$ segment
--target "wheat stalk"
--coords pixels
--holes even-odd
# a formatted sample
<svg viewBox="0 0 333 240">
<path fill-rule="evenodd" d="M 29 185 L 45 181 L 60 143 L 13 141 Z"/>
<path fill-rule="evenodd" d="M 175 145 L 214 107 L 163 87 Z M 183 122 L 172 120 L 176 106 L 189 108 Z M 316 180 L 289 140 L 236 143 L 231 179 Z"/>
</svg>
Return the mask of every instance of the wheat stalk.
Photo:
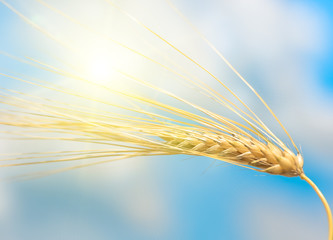
<svg viewBox="0 0 333 240">
<path fill-rule="evenodd" d="M 96 150 L 62 151 L 16 156 L 0 159 L 7 162 L 0 167 L 7 167 L 81 161 L 85 159 L 93 159 L 91 163 L 83 163 L 69 167 L 19 176 L 19 178 L 27 178 L 44 176 L 55 173 L 137 156 L 175 155 L 180 154 L 208 157 L 260 172 L 291 177 L 299 177 L 307 181 L 316 192 L 325 206 L 329 224 L 329 240 L 333 239 L 333 227 L 331 210 L 325 198 L 318 188 L 303 172 L 303 158 L 290 135 L 277 117 L 262 98 L 213 45 L 191 23 L 190 26 L 245 84 L 260 100 L 277 121 L 288 136 L 296 151 L 296 154 L 274 134 L 245 102 L 222 81 L 198 62 L 152 29 L 110 0 L 104 1 L 157 38 L 220 84 L 243 108 L 193 75 L 176 70 L 136 49 L 117 41 L 99 32 L 41 0 L 35 0 L 45 7 L 89 32 L 111 42 L 177 76 L 185 83 L 198 87 L 203 93 L 238 116 L 245 124 L 233 120 L 210 111 L 154 84 L 124 71 L 115 69 L 122 77 L 153 91 L 171 98 L 202 114 L 197 114 L 141 95 L 121 91 L 111 86 L 94 82 L 86 76 L 82 76 L 32 58 L 21 58 L 3 52 L 8 57 L 56 75 L 69 78 L 79 83 L 99 88 L 128 101 L 129 106 L 114 103 L 95 96 L 88 96 L 73 89 L 61 87 L 43 80 L 23 75 L 0 73 L 5 78 L 25 83 L 80 99 L 117 108 L 130 113 L 124 114 L 99 110 L 53 99 L 41 97 L 19 91 L 4 89 L 0 90 L 0 102 L 10 108 L 2 110 L 0 124 L 32 130 L 9 131 L 21 138 L 86 142 L 108 145 L 108 148 Z M 74 46 L 60 40 L 53 34 L 35 23 L 4 0 L 0 1 L 27 23 L 71 52 L 77 52 Z M 39 136 L 35 133 L 60 133 L 62 137 Z M 156 109 L 162 113 L 144 110 L 144 105 Z M 188 21 L 172 3 L 168 1 L 181 17 Z M 103 160 L 95 161 L 99 158 L 108 158 Z M 45 158 L 53 158 L 50 160 L 42 160 Z"/>
</svg>

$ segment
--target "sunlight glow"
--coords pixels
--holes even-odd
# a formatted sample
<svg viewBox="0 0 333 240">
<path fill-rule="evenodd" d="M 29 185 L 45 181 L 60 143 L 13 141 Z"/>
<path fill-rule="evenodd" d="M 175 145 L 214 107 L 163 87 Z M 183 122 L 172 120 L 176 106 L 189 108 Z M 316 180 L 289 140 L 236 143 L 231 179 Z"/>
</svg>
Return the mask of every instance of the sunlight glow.
<svg viewBox="0 0 333 240">
<path fill-rule="evenodd" d="M 91 60 L 87 67 L 88 74 L 91 79 L 97 82 L 106 82 L 110 81 L 113 75 L 114 71 L 113 69 L 114 65 L 113 59 L 112 59 L 104 53 L 100 51 L 97 51 L 93 54 L 92 55 Z"/>
</svg>

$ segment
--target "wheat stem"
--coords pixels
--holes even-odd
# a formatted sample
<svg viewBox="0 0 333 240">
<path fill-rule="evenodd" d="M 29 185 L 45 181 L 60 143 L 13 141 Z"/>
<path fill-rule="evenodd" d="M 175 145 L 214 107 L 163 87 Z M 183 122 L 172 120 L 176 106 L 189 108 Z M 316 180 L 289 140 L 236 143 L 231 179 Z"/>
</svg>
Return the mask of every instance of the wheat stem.
<svg viewBox="0 0 333 240">
<path fill-rule="evenodd" d="M 329 229 L 329 240 L 333 240 L 333 226 L 332 213 L 329 205 L 326 199 L 322 193 L 312 180 L 309 178 L 303 173 L 300 175 L 301 179 L 305 180 L 315 191 L 319 197 L 323 204 L 325 208 L 325 210 L 327 214 Z"/>
</svg>

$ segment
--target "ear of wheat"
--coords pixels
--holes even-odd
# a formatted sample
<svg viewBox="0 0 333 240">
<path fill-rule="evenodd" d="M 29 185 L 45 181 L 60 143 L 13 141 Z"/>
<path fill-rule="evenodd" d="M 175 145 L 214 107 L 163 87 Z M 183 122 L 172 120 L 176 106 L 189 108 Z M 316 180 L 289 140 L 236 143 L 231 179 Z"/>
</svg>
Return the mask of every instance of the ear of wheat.
<svg viewBox="0 0 333 240">
<path fill-rule="evenodd" d="M 110 5 L 136 24 L 147 31 L 185 59 L 220 84 L 232 96 L 235 101 L 218 92 L 214 88 L 187 72 L 185 74 L 149 56 L 142 52 L 93 29 L 42 0 L 35 0 L 43 6 L 94 35 L 98 36 L 178 77 L 182 82 L 198 89 L 207 96 L 239 117 L 242 123 L 213 112 L 170 91 L 164 89 L 151 82 L 116 68 L 117 74 L 133 83 L 186 105 L 198 113 L 194 113 L 139 94 L 122 91 L 110 85 L 96 82 L 83 75 L 79 75 L 33 58 L 21 58 L 2 52 L 7 57 L 46 72 L 73 80 L 80 84 L 100 89 L 127 101 L 128 105 L 115 103 L 96 96 L 86 95 L 77 90 L 59 86 L 48 81 L 17 74 L 0 73 L 4 79 L 21 82 L 57 93 L 73 97 L 83 101 L 88 101 L 119 109 L 127 113 L 121 113 L 100 110 L 56 99 L 42 97 L 19 91 L 2 88 L 0 98 L 3 106 L 0 124 L 25 129 L 33 129 L 33 133 L 58 133 L 62 137 L 38 136 L 32 135 L 30 130 L 9 133 L 25 138 L 36 139 L 54 139 L 65 141 L 86 142 L 109 146 L 105 149 L 70 151 L 59 151 L 43 153 L 33 153 L 1 159 L 1 167 L 8 167 L 30 165 L 39 165 L 63 162 L 79 162 L 85 159 L 93 160 L 87 163 L 78 163 L 73 166 L 18 176 L 23 179 L 43 176 L 77 168 L 81 168 L 127 158 L 142 156 L 171 155 L 181 154 L 195 156 L 204 156 L 260 172 L 291 177 L 299 176 L 310 184 L 323 202 L 328 217 L 329 227 L 329 240 L 333 239 L 332 215 L 328 203 L 318 188 L 303 172 L 303 158 L 288 132 L 267 104 L 254 89 L 235 69 L 215 47 L 190 23 L 188 24 L 244 83 L 259 99 L 278 122 L 288 136 L 296 151 L 296 154 L 273 133 L 244 101 L 223 82 L 198 62 L 152 29 L 110 0 L 104 0 Z M 2 0 L 1 2 L 31 26 L 71 52 L 77 52 L 74 46 L 60 40 L 54 35 L 31 20 L 7 2 Z M 188 21 L 171 2 L 167 1 L 184 20 Z M 146 106 L 157 111 L 144 110 Z"/>
</svg>

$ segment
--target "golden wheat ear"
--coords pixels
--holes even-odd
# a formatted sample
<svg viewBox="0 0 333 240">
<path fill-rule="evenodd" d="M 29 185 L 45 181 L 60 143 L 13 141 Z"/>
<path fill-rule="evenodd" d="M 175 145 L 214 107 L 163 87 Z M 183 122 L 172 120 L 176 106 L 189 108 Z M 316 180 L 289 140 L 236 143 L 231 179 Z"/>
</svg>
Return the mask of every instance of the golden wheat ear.
<svg viewBox="0 0 333 240">
<path fill-rule="evenodd" d="M 77 98 L 83 101 L 89 101 L 121 110 L 126 110 L 126 114 L 118 114 L 112 111 L 100 111 L 86 107 L 72 105 L 68 103 L 35 96 L 11 90 L 0 90 L 0 103 L 20 110 L 6 112 L 0 116 L 0 124 L 27 129 L 32 129 L 37 133 L 42 132 L 61 133 L 63 137 L 56 137 L 61 141 L 69 141 L 86 142 L 104 145 L 103 149 L 86 151 L 58 152 L 51 152 L 48 156 L 52 160 L 38 161 L 44 157 L 38 154 L 28 157 L 17 157 L 3 160 L 11 162 L 0 166 L 1 167 L 53 164 L 61 162 L 79 162 L 74 166 L 23 176 L 21 178 L 39 177 L 74 169 L 81 168 L 123 159 L 141 156 L 170 155 L 181 154 L 195 156 L 204 156 L 260 172 L 291 177 L 299 176 L 308 182 L 318 195 L 323 203 L 328 217 L 329 229 L 329 240 L 333 240 L 332 231 L 332 216 L 330 208 L 325 198 L 318 188 L 303 172 L 303 159 L 289 133 L 266 103 L 256 91 L 209 41 L 191 25 L 200 36 L 226 64 L 259 99 L 280 125 L 289 138 L 298 154 L 295 154 L 272 132 L 246 103 L 221 80 L 197 60 L 181 50 L 175 44 L 164 37 L 120 7 L 109 0 L 104 0 L 158 40 L 202 72 L 209 78 L 220 84 L 232 97 L 233 101 L 224 96 L 195 76 L 180 72 L 140 51 L 115 40 L 80 22 L 52 6 L 42 0 L 35 0 L 47 8 L 88 32 L 116 45 L 170 73 L 181 80 L 199 88 L 207 96 L 215 101 L 240 118 L 239 122 L 220 115 L 164 89 L 154 85 L 154 81 L 148 81 L 125 71 L 116 70 L 124 79 L 128 79 L 133 83 L 159 94 L 171 98 L 197 112 L 187 111 L 177 106 L 168 104 L 155 100 L 148 96 L 135 94 L 130 92 L 122 92 L 117 89 L 97 83 L 85 76 L 79 76 L 33 58 L 22 59 L 5 54 L 6 56 L 73 81 L 79 85 L 85 84 L 89 87 L 97 87 L 131 103 L 130 107 L 126 105 L 119 105 L 98 96 L 87 96 L 78 89 L 64 88 L 40 79 L 1 73 L 0 76 L 13 81 L 17 81 L 49 90 L 56 93 Z M 55 35 L 40 26 L 18 11 L 4 0 L 0 0 L 5 5 L 14 12 L 28 24 L 71 52 L 76 53 L 77 49 L 70 43 L 58 40 Z M 159 111 L 158 112 L 142 110 L 146 107 Z M 38 139 L 50 139 L 50 138 L 34 136 Z M 83 158 L 92 162 L 82 163 Z M 25 136 L 24 132 L 20 131 L 18 135 Z M 108 159 L 96 161 L 101 158 Z M 105 145 L 110 148 L 104 149 Z M 121 147 L 116 149 L 111 147 Z"/>
<path fill-rule="evenodd" d="M 283 161 L 286 169 L 292 169 L 293 167 L 288 165 L 298 164 L 298 174 L 302 180 L 304 180 L 314 189 L 316 193 L 319 197 L 323 204 L 327 215 L 328 221 L 329 233 L 328 239 L 333 240 L 333 226 L 332 213 L 329 205 L 325 197 L 319 189 L 312 180 L 305 175 L 303 171 L 303 158 L 298 149 L 291 136 L 275 114 L 260 95 L 257 92 L 245 79 L 234 67 L 218 49 L 205 37 L 177 7 L 173 4 L 171 0 L 165 0 L 171 7 L 199 36 L 220 58 L 249 88 L 259 99 L 265 106 L 273 116 L 282 128 L 287 135 L 291 141 L 298 154 L 297 154 L 296 158 L 292 159 L 295 161 Z M 264 171 L 273 174 L 277 174 L 284 175 L 286 174 L 281 174 L 281 165 L 275 165 Z M 264 129 L 270 133 L 274 136 L 268 128 L 262 123 L 264 125 Z M 258 119 L 260 122 L 262 120 Z"/>
</svg>

